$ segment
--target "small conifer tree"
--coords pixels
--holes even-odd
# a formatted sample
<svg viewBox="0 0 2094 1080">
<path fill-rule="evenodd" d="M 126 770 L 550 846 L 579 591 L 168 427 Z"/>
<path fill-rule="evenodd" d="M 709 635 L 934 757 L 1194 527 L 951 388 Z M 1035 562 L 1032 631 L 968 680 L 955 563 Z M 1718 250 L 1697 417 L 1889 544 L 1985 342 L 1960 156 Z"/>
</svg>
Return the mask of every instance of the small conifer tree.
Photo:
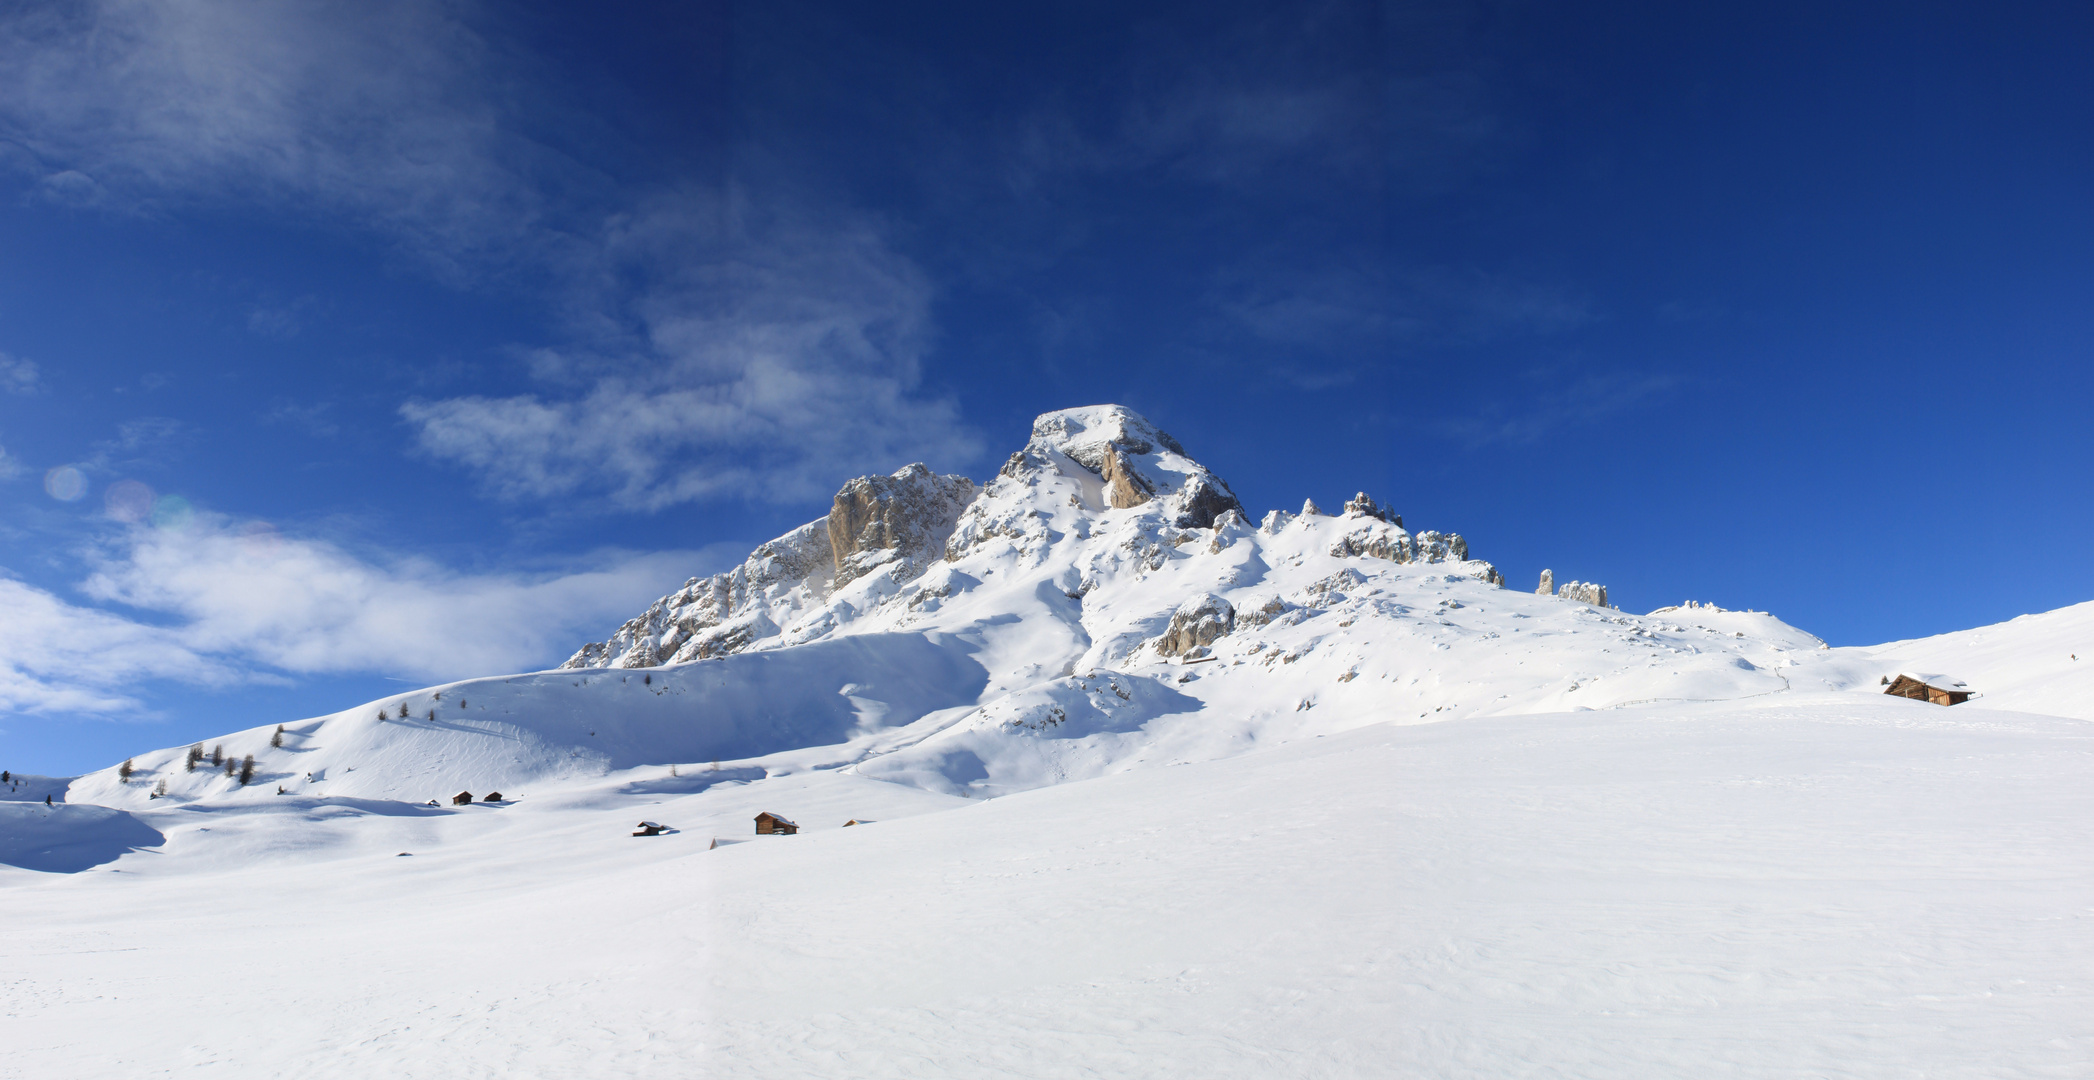
<svg viewBox="0 0 2094 1080">
<path fill-rule="evenodd" d="M 238 766 L 237 760 L 230 757 L 225 757 L 222 763 L 227 777 L 235 776 Z"/>
<path fill-rule="evenodd" d="M 222 744 L 215 744 L 210 756 L 210 760 L 214 767 L 223 764 L 225 760 Z"/>
<path fill-rule="evenodd" d="M 12 778 L 11 771 L 7 770 L 0 770 L 0 783 L 12 783 Z"/>
<path fill-rule="evenodd" d="M 252 781 L 255 771 L 255 760 L 252 754 L 248 754 L 242 761 L 239 774 L 239 781 L 242 786 L 246 786 Z"/>
<path fill-rule="evenodd" d="M 427 712 L 427 719 L 433 722 L 436 718 L 436 709 L 432 705 Z"/>
<path fill-rule="evenodd" d="M 127 758 L 120 766 L 118 772 L 121 781 L 128 782 L 132 775 L 134 770 L 133 760 Z"/>
<path fill-rule="evenodd" d="M 163 777 L 157 784 L 153 794 L 156 798 L 167 794 L 167 780 Z"/>
<path fill-rule="evenodd" d="M 283 741 L 285 733 L 285 727 L 279 724 L 272 736 L 270 744 L 272 748 L 279 748 L 283 745 Z"/>
<path fill-rule="evenodd" d="M 201 744 L 194 744 L 187 752 L 185 763 L 185 771 L 192 773 L 203 756 Z"/>
</svg>

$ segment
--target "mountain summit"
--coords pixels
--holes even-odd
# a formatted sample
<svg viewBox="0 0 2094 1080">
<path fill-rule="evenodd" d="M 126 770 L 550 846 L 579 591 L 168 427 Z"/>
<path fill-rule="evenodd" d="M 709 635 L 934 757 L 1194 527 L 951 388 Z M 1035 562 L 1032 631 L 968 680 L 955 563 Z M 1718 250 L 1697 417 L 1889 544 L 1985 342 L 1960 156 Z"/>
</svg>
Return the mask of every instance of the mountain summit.
<svg viewBox="0 0 2094 1080">
<path fill-rule="evenodd" d="M 639 668 L 704 659 L 757 647 L 805 643 L 856 619 L 868 590 L 893 589 L 916 579 L 938 560 L 955 561 L 994 535 L 1024 533 L 1029 509 L 1013 514 L 1012 483 L 1036 488 L 1038 478 L 1049 473 L 1077 480 L 1081 505 L 1098 512 L 1154 505 L 1146 514 L 1180 528 L 1205 528 L 1241 506 L 1225 482 L 1188 456 L 1176 440 L 1139 414 L 1120 405 L 1102 405 L 1051 412 L 1036 418 L 1027 446 L 1012 455 L 989 487 L 1003 497 L 980 500 L 983 490 L 966 477 L 937 475 L 923 463 L 912 464 L 891 475 L 853 479 L 836 494 L 830 514 L 759 546 L 739 568 L 708 578 L 695 578 L 622 626 L 606 641 L 583 646 L 563 668 Z M 878 579 L 847 592 L 848 587 L 869 577 Z"/>
</svg>

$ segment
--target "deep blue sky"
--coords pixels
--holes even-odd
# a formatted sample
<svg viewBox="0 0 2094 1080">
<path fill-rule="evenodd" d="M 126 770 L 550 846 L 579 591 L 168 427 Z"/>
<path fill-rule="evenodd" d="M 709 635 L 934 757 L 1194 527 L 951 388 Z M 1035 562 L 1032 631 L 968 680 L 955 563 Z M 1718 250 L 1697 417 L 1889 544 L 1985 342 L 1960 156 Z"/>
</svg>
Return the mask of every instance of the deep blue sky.
<svg viewBox="0 0 2094 1080">
<path fill-rule="evenodd" d="M 1458 531 L 1525 588 L 1541 568 L 1604 584 L 1634 611 L 1692 598 L 1771 611 L 1840 645 L 1932 634 L 2091 599 L 2088 410 L 2094 376 L 2094 9 L 2084 4 L 1049 4 L 482 4 L 432 1 L 105 3 L 10 6 L 0 38 L 0 764 L 63 773 L 234 728 L 330 711 L 402 686 L 552 664 L 667 589 L 822 511 L 843 479 L 915 461 L 984 478 L 1045 409 L 1113 401 L 1144 411 L 1230 480 L 1253 511 L 1371 491 L 1418 527 Z"/>
</svg>

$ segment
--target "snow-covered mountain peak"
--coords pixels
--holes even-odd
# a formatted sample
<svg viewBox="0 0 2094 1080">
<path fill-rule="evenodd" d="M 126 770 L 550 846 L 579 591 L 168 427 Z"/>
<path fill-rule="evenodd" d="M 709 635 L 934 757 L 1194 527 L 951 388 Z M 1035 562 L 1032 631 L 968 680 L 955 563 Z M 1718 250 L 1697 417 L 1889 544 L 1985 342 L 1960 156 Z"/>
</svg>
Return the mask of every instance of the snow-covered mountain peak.
<svg viewBox="0 0 2094 1080">
<path fill-rule="evenodd" d="M 1123 406 L 1108 404 L 1070 408 L 1043 413 L 1034 420 L 1031 430 L 1031 442 L 1036 445 L 1054 448 L 1073 455 L 1081 448 L 1115 444 L 1132 453 L 1147 454 L 1157 445 L 1183 456 L 1184 450 L 1174 439 L 1145 417 Z"/>
<path fill-rule="evenodd" d="M 1015 479 L 1054 469 L 1062 458 L 1075 463 L 1086 476 L 1079 504 L 1091 510 L 1129 509 L 1155 501 L 1162 518 L 1178 528 L 1206 528 L 1230 509 L 1241 513 L 1241 505 L 1224 480 L 1190 457 L 1176 440 L 1139 414 L 1116 404 L 1057 410 L 1036 418 L 1026 447 L 1012 455 L 999 475 Z"/>
</svg>

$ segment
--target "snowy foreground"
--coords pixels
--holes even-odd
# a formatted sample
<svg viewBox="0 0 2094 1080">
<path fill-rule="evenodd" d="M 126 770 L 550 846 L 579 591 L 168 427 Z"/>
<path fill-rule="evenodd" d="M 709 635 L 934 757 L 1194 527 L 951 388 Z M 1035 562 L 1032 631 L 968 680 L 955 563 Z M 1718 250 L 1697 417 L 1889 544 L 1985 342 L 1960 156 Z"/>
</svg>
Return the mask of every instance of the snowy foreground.
<svg viewBox="0 0 2094 1080">
<path fill-rule="evenodd" d="M 0 791 L 0 1078 L 188 1075 L 397 1077 L 2091 1077 L 2094 1066 L 2094 604 L 1878 649 L 1834 649 L 1767 614 L 1682 605 L 1640 616 L 1597 605 L 1597 585 L 1544 596 L 1511 588 L 1455 534 L 1416 532 L 1368 498 L 1249 521 L 1224 484 L 1138 415 L 1100 407 L 1043 415 L 1029 444 L 987 485 L 913 469 L 847 484 L 830 516 L 761 547 L 740 570 L 690 583 L 557 671 L 469 680 L 207 741 L 194 768 L 189 746 L 139 752 L 131 776 L 26 777 Z M 1953 709 L 1883 695 L 1884 678 L 1905 671 L 1953 673 L 1982 695 Z M 764 810 L 801 823 L 798 836 L 753 836 Z M 504 801 L 452 806 L 460 788 Z"/>
<path fill-rule="evenodd" d="M 190 1074 L 372 1076 L 1677 1076 L 2062 1077 L 2089 1075 L 2094 1040 L 2094 731 L 2086 722 L 1839 694 L 1744 710 L 1707 706 L 1371 727 L 1226 760 L 1132 773 L 973 803 L 833 773 L 677 796 L 578 790 L 505 807 L 369 816 L 323 805 L 193 814 L 160 849 L 84 875 L 10 876 L 0 902 L 0 1075 L 25 1077 Z M 741 836 L 757 799 L 796 808 L 810 831 L 706 851 L 713 834 Z M 622 835 L 641 812 L 683 831 L 650 840 Z"/>
</svg>

